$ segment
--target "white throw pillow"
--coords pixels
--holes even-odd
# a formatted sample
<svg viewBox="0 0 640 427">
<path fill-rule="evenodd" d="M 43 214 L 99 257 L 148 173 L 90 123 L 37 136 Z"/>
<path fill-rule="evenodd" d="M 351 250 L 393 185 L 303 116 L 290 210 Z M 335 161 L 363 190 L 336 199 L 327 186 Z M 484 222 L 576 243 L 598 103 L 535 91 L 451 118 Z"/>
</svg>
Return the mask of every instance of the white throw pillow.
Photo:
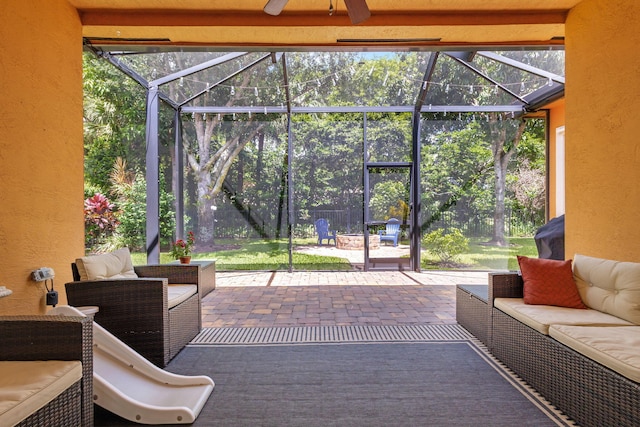
<svg viewBox="0 0 640 427">
<path fill-rule="evenodd" d="M 640 263 L 624 262 L 602 259 L 576 254 L 574 258 L 573 269 L 576 282 L 582 301 L 589 307 L 615 316 L 640 326 Z"/>
<path fill-rule="evenodd" d="M 134 278 L 138 277 L 135 272 L 132 263 L 129 249 L 125 247 L 110 253 L 83 257 L 75 260 L 81 280 L 116 279 L 123 278 Z"/>
</svg>

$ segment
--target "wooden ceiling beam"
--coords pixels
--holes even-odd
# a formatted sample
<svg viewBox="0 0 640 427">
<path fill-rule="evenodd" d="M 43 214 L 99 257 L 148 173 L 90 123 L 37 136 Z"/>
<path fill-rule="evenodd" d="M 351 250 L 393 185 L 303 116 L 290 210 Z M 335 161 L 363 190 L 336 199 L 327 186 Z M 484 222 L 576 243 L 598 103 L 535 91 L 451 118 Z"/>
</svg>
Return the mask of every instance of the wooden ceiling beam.
<svg viewBox="0 0 640 427">
<path fill-rule="evenodd" d="M 205 11 L 166 10 L 79 10 L 82 25 L 91 26 L 144 26 L 167 27 L 222 27 L 226 26 L 269 27 L 340 27 L 353 26 L 346 13 L 331 16 L 325 15 L 282 12 L 280 16 L 271 16 L 262 12 L 250 13 L 240 13 Z M 458 26 L 564 24 L 569 12 L 565 10 L 489 11 L 436 11 L 432 12 L 420 11 L 412 13 L 396 13 L 374 14 L 358 27 Z"/>
<path fill-rule="evenodd" d="M 196 51 L 205 48 L 228 50 L 233 49 L 273 50 L 285 51 L 290 50 L 295 51 L 301 48 L 305 50 L 335 48 L 373 48 L 377 50 L 391 50 L 426 49 L 430 50 L 447 48 L 451 49 L 456 48 L 463 49 L 472 47 L 477 49 L 479 45 L 485 48 L 498 48 L 532 46 L 564 46 L 564 40 L 507 40 L 495 42 L 451 42 L 429 41 L 421 42 L 417 41 L 379 42 L 355 41 L 351 42 L 315 43 L 310 42 L 285 44 L 263 43 L 252 42 L 232 43 L 228 42 L 222 43 L 200 41 L 196 42 L 190 42 L 155 39 L 137 39 L 93 37 L 85 37 L 86 41 L 92 45 L 105 47 L 112 46 L 123 46 L 123 50 L 138 50 L 142 51 L 154 48 L 171 50 L 172 47 L 191 48 Z"/>
</svg>

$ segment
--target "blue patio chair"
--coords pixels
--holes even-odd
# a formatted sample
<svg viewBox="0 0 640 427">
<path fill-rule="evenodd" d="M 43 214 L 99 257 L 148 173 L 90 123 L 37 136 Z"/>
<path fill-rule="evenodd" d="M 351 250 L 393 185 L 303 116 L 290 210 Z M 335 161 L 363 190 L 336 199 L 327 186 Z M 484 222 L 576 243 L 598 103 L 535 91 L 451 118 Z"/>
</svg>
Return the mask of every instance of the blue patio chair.
<svg viewBox="0 0 640 427">
<path fill-rule="evenodd" d="M 318 244 L 322 246 L 322 242 L 325 238 L 327 240 L 327 244 L 329 244 L 332 239 L 334 242 L 334 247 L 336 244 L 336 231 L 329 231 L 329 225 L 326 219 L 320 217 L 315 223 L 315 228 L 318 235 Z"/>
<path fill-rule="evenodd" d="M 387 222 L 386 226 L 386 230 L 380 230 L 378 234 L 379 234 L 380 238 L 380 242 L 387 241 L 392 241 L 394 247 L 397 246 L 398 240 L 401 232 L 400 227 L 400 221 L 395 218 L 390 218 Z"/>
</svg>

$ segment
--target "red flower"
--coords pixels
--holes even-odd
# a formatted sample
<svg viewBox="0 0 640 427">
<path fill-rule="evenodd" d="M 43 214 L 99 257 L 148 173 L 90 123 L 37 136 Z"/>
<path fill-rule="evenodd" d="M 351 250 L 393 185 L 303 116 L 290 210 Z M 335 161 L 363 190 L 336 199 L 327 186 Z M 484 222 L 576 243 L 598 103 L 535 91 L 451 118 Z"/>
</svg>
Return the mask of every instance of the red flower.
<svg viewBox="0 0 640 427">
<path fill-rule="evenodd" d="M 187 235 L 187 240 L 179 239 L 172 245 L 171 252 L 172 255 L 175 259 L 186 256 L 189 256 L 191 252 L 191 249 L 195 242 L 195 234 L 190 230 Z"/>
</svg>

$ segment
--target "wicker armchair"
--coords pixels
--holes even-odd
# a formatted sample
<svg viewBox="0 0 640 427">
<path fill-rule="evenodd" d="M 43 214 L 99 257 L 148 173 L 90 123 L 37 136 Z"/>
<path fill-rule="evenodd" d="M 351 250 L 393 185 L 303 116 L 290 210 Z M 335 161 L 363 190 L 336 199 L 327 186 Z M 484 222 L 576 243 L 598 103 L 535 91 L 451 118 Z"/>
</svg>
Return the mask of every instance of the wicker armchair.
<svg viewBox="0 0 640 427">
<path fill-rule="evenodd" d="M 26 361 L 49 360 L 78 361 L 82 362 L 82 379 L 59 395 L 53 400 L 17 425 L 22 426 L 94 426 L 93 389 L 93 340 L 92 323 L 90 319 L 83 317 L 45 316 L 0 316 L 0 336 L 2 340 L 0 347 L 0 361 Z"/>
<path fill-rule="evenodd" d="M 65 284 L 68 303 L 72 306 L 96 306 L 100 309 L 94 316 L 95 321 L 137 352 L 158 366 L 163 368 L 201 330 L 201 308 L 199 291 L 169 309 L 169 292 L 172 284 L 195 285 L 199 288 L 201 269 L 195 265 L 150 265 L 133 267 L 138 278 L 86 280 L 80 281 L 77 265 L 72 263 L 74 281 Z"/>
</svg>

